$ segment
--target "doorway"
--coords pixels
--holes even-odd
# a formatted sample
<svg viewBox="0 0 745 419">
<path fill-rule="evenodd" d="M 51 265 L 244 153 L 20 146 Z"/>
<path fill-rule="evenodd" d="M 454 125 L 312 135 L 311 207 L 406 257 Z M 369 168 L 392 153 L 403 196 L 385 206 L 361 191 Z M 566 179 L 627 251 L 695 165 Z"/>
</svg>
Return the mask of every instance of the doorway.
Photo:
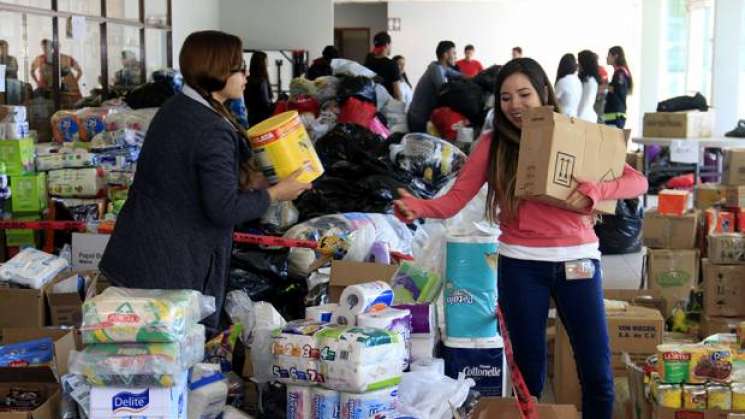
<svg viewBox="0 0 745 419">
<path fill-rule="evenodd" d="M 370 28 L 335 28 L 334 33 L 334 44 L 339 52 L 341 57 L 355 61 L 359 63 L 364 63 L 366 57 L 370 49 Z"/>
</svg>

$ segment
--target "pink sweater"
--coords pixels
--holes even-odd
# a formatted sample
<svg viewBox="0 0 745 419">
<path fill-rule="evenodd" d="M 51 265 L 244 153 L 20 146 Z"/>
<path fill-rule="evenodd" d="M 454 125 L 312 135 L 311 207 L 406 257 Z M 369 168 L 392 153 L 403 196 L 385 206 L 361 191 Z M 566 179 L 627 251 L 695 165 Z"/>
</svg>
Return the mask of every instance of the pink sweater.
<svg viewBox="0 0 745 419">
<path fill-rule="evenodd" d="M 499 220 L 502 233 L 499 240 L 503 243 L 533 247 L 558 247 L 579 245 L 598 241 L 593 226 L 592 208 L 600 201 L 615 199 L 628 199 L 637 197 L 646 192 L 648 185 L 646 177 L 627 164 L 621 177 L 612 181 L 582 183 L 578 189 L 592 200 L 592 205 L 583 213 L 575 212 L 532 200 L 521 200 L 518 205 L 517 216 L 510 220 Z M 488 155 L 492 137 L 488 132 L 482 138 L 461 171 L 452 189 L 445 195 L 437 199 L 427 200 L 412 198 L 405 198 L 401 200 L 417 218 L 449 218 L 455 215 L 476 195 L 487 180 Z"/>
</svg>

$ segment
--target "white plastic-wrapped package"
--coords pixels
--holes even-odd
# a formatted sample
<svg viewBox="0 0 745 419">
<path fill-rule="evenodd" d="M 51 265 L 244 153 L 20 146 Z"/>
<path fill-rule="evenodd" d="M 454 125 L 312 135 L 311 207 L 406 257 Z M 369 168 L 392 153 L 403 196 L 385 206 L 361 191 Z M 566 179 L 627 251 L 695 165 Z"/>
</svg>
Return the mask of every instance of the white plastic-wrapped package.
<svg viewBox="0 0 745 419">
<path fill-rule="evenodd" d="M 275 226 L 280 230 L 284 230 L 296 224 L 297 224 L 299 213 L 297 209 L 291 201 L 285 201 L 281 202 L 273 202 L 269 207 L 264 215 L 261 219 L 261 223 Z"/>
<path fill-rule="evenodd" d="M 26 248 L 0 267 L 0 279 L 36 289 L 41 289 L 59 273 L 68 268 L 69 264 L 67 260 L 32 248 Z"/>
<path fill-rule="evenodd" d="M 374 78 L 377 74 L 371 70 L 356 62 L 351 60 L 339 58 L 331 60 L 331 65 L 334 76 L 339 76 L 341 75 L 354 77 L 357 76 L 361 76 L 369 78 Z"/>
<path fill-rule="evenodd" d="M 453 417 L 452 411 L 461 407 L 466 400 L 470 389 L 476 385 L 473 379 L 467 378 L 461 373 L 456 381 L 434 370 L 420 370 L 403 374 L 399 387 L 399 409 L 402 413 L 415 414 L 421 419 L 449 419 Z"/>
<path fill-rule="evenodd" d="M 70 355 L 69 368 L 71 373 L 84 376 L 87 382 L 93 385 L 118 386 L 157 386 L 168 387 L 173 385 L 176 376 L 203 360 L 205 351 L 205 327 L 199 323 L 190 326 L 186 336 L 180 342 L 162 343 L 128 343 L 88 345 L 83 351 L 72 351 Z"/>
<path fill-rule="evenodd" d="M 110 287 L 98 295 L 86 301 L 83 305 L 83 318 L 81 330 L 84 343 L 138 343 L 161 342 L 177 342 L 184 338 L 192 325 L 207 317 L 215 311 L 215 297 L 205 296 L 195 290 L 151 290 Z"/>
<path fill-rule="evenodd" d="M 388 91 L 382 84 L 376 83 L 375 87 L 377 103 L 377 109 L 381 110 L 385 108 L 388 103 L 392 100 L 394 100 Z"/>
<path fill-rule="evenodd" d="M 320 383 L 324 381 L 320 371 L 320 353 L 315 335 L 320 330 L 324 329 L 324 323 L 308 320 L 296 320 L 288 323 L 283 327 L 274 331 L 273 336 L 272 353 L 274 357 L 272 372 L 275 379 L 286 384 L 311 384 Z"/>
</svg>

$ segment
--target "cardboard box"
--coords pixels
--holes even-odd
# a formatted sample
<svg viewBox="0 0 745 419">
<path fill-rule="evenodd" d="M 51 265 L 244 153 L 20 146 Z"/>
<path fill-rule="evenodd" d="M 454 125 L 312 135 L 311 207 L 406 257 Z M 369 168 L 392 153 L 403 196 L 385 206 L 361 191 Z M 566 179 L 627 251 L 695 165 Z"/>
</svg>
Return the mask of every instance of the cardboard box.
<svg viewBox="0 0 745 419">
<path fill-rule="evenodd" d="M 480 399 L 472 417 L 474 419 L 521 419 L 521 415 L 517 407 L 515 399 L 509 398 L 484 397 Z M 559 405 L 537 404 L 538 417 L 542 419 L 579 419 L 579 415 L 575 406 L 571 405 Z"/>
<path fill-rule="evenodd" d="M 714 206 L 724 204 L 726 200 L 726 194 L 727 186 L 725 185 L 710 183 L 705 183 L 694 186 L 694 207 L 701 210 L 705 210 Z"/>
<path fill-rule="evenodd" d="M 647 274 L 648 288 L 660 291 L 665 302 L 666 309 L 663 313 L 665 318 L 670 316 L 674 307 L 680 303 L 688 304 L 691 291 L 695 289 L 698 283 L 699 273 L 699 251 L 692 250 L 648 249 L 647 256 Z"/>
<path fill-rule="evenodd" d="M 659 214 L 655 209 L 645 212 L 643 226 L 643 241 L 645 246 L 653 248 L 682 249 L 692 249 L 696 248 L 696 241 L 699 222 L 699 211 L 695 210 L 681 216 L 670 216 Z"/>
<path fill-rule="evenodd" d="M 739 233 L 724 233 L 722 234 L 710 234 L 707 239 L 708 243 L 707 255 L 710 263 L 730 265 L 731 264 L 745 264 L 745 234 Z"/>
<path fill-rule="evenodd" d="M 714 409 L 707 409 L 703 410 L 695 409 L 675 409 L 657 406 L 655 406 L 655 419 L 728 419 L 728 415 L 731 413 L 745 413 L 745 411 L 729 411 Z"/>
<path fill-rule="evenodd" d="M 363 283 L 377 281 L 391 282 L 398 270 L 398 266 L 381 264 L 356 262 L 332 261 L 329 287 L 330 302 L 338 303 L 341 294 L 347 286 Z"/>
<path fill-rule="evenodd" d="M 78 274 L 61 274 L 53 280 L 51 286 L 47 288 L 46 298 L 49 306 L 50 324 L 53 326 L 67 326 L 80 327 L 82 320 L 82 305 L 86 298 L 90 298 L 96 295 L 98 272 L 86 272 Z M 86 283 L 86 287 L 84 291 L 84 299 L 78 292 L 70 292 L 58 293 L 54 292 L 55 285 L 68 279 L 73 276 L 81 276 Z"/>
<path fill-rule="evenodd" d="M 576 178 L 598 181 L 611 180 L 621 176 L 625 162 L 626 150 L 625 133 L 621 130 L 603 125 L 589 123 L 554 113 L 550 107 L 540 107 L 527 110 L 523 115 L 523 124 L 517 173 L 516 196 L 539 200 L 561 206 L 577 185 Z M 605 201 L 596 204 L 595 210 L 610 214 L 615 214 L 616 201 Z"/>
<path fill-rule="evenodd" d="M 13 212 L 20 213 L 38 213 L 47 208 L 47 190 L 46 175 L 42 173 L 32 175 L 18 176 L 11 177 L 10 184 L 12 193 L 11 198 L 11 207 Z"/>
<path fill-rule="evenodd" d="M 44 372 L 49 369 L 57 379 L 68 373 L 68 364 L 70 352 L 80 348 L 72 331 L 68 330 L 48 328 L 4 328 L 2 331 L 2 344 L 15 343 L 48 337 L 52 338 L 54 345 L 54 358 L 51 364 L 46 366 L 13 368 L 7 368 L 11 371 L 20 371 L 29 372 L 35 370 Z M 0 368 L 0 371 L 7 369 L 5 368 Z"/>
<path fill-rule="evenodd" d="M 740 232 L 745 232 L 745 208 L 730 208 L 729 210 L 735 213 L 735 231 Z"/>
<path fill-rule="evenodd" d="M 96 270 L 105 250 L 111 236 L 107 234 L 81 233 L 72 233 L 72 239 L 71 243 L 72 253 L 72 268 L 74 272 L 82 272 Z"/>
<path fill-rule="evenodd" d="M 645 113 L 643 119 L 643 136 L 650 138 L 706 138 L 712 136 L 712 129 L 714 117 L 714 112 L 686 111 L 684 112 L 661 112 Z"/>
<path fill-rule="evenodd" d="M 667 215 L 682 216 L 687 212 L 689 191 L 666 189 L 660 191 L 658 195 L 658 204 L 657 211 L 663 215 Z"/>
<path fill-rule="evenodd" d="M 27 174 L 33 174 L 34 170 L 34 156 L 35 146 L 32 138 L 25 138 L 20 140 L 6 140 L 0 141 L 0 162 L 5 163 L 6 167 L 6 174 L 10 176 L 19 176 Z"/>
<path fill-rule="evenodd" d="M 661 312 L 665 312 L 665 304 L 660 290 L 640 289 L 609 289 L 604 291 L 604 298 L 608 300 L 623 301 L 630 303 L 636 306 L 648 308 Z"/>
<path fill-rule="evenodd" d="M 631 305 L 625 312 L 607 312 L 607 318 L 609 339 L 612 355 L 612 366 L 615 376 L 619 377 L 627 374 L 626 366 L 622 357 L 623 353 L 628 353 L 634 362 L 644 362 L 646 358 L 655 353 L 658 345 L 662 343 L 664 331 L 664 321 L 660 311 Z M 573 353 L 566 330 L 562 324 L 558 321 L 556 339 L 554 374 L 554 394 L 557 402 L 563 404 L 572 404 L 581 410 L 581 389 Z"/>
<path fill-rule="evenodd" d="M 729 148 L 723 150 L 723 168 L 722 183 L 726 185 L 745 185 L 745 148 Z"/>
<path fill-rule="evenodd" d="M 7 288 L 0 288 L 0 328 L 6 328 L 10 327 L 21 328 L 40 328 L 47 325 L 47 307 L 45 295 L 49 284 L 39 290 L 33 289 Z"/>
<path fill-rule="evenodd" d="M 710 208 L 705 211 L 705 234 L 720 233 L 730 233 L 735 232 L 736 226 L 736 217 L 734 212 L 715 208 Z"/>
<path fill-rule="evenodd" d="M 644 153 L 640 151 L 636 152 L 628 152 L 626 155 L 626 163 L 638 171 L 644 173 Z"/>
<path fill-rule="evenodd" d="M 699 338 L 702 340 L 709 336 L 720 333 L 736 333 L 740 323 L 745 322 L 745 317 L 714 317 L 705 315 L 701 315 L 700 332 Z"/>
<path fill-rule="evenodd" d="M 745 317 L 745 265 L 718 265 L 710 263 L 707 258 L 702 260 L 703 267 L 704 283 L 704 314 L 713 317 Z"/>
<path fill-rule="evenodd" d="M 726 189 L 726 198 L 725 202 L 727 207 L 745 208 L 745 186 L 728 186 Z"/>
</svg>

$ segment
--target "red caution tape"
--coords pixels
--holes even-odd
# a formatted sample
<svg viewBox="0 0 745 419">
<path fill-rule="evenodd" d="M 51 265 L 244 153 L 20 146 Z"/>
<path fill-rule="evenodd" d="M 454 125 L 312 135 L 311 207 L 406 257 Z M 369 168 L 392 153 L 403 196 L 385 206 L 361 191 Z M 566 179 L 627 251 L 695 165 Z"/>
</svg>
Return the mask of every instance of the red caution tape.
<svg viewBox="0 0 745 419">
<path fill-rule="evenodd" d="M 538 419 L 537 408 L 523 377 L 514 359 L 514 355 L 511 342 L 502 311 L 499 306 L 496 313 L 502 334 L 508 366 L 509 365 L 512 382 L 513 390 L 515 394 L 517 403 L 522 419 Z"/>
<path fill-rule="evenodd" d="M 242 233 L 234 233 L 233 238 L 234 242 L 239 243 L 278 247 L 301 248 L 315 249 L 318 248 L 318 242 L 313 241 L 288 239 L 280 237 L 258 235 Z"/>
<path fill-rule="evenodd" d="M 19 221 L 9 220 L 7 221 L 0 221 L 0 229 L 18 229 L 41 230 L 70 231 L 84 231 L 86 228 L 86 223 L 73 221 Z"/>
</svg>

